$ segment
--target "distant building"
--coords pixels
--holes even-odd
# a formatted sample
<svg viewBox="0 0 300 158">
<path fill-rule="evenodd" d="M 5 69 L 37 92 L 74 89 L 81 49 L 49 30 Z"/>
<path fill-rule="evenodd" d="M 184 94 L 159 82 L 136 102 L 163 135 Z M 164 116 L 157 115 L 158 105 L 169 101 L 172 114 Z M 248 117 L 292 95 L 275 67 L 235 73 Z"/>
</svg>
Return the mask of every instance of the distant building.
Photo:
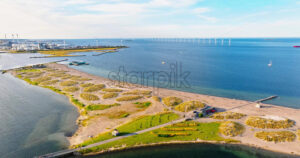
<svg viewBox="0 0 300 158">
<path fill-rule="evenodd" d="M 116 129 L 115 128 L 112 132 L 113 137 L 114 136 L 118 136 L 119 135 L 119 131 Z"/>
</svg>

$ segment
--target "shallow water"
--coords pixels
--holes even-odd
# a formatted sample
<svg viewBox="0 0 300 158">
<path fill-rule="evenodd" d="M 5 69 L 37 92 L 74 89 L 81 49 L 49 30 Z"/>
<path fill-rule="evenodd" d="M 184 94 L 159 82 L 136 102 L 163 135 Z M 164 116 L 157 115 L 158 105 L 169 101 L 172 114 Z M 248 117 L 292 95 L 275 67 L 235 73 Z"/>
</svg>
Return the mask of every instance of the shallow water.
<svg viewBox="0 0 300 158">
<path fill-rule="evenodd" d="M 38 155 L 63 149 L 68 147 L 68 142 L 65 135 L 74 132 L 76 129 L 76 120 L 78 116 L 76 108 L 72 105 L 71 105 L 66 97 L 36 86 L 29 85 L 21 80 L 17 79 L 10 75 L 6 74 L 7 75 L 0 75 L 0 143 L 0 158 L 30 158 Z"/>
</svg>

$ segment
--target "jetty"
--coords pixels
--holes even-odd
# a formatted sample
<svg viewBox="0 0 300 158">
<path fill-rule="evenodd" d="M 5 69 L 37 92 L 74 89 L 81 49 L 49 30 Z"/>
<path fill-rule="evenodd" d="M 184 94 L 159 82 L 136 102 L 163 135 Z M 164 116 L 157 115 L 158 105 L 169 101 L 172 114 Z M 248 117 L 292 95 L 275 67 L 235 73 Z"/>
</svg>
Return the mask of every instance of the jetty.
<svg viewBox="0 0 300 158">
<path fill-rule="evenodd" d="M 265 98 L 254 101 L 257 103 L 260 103 L 266 101 L 274 99 L 278 97 L 277 95 L 273 95 L 275 96 L 272 96 Z"/>
</svg>

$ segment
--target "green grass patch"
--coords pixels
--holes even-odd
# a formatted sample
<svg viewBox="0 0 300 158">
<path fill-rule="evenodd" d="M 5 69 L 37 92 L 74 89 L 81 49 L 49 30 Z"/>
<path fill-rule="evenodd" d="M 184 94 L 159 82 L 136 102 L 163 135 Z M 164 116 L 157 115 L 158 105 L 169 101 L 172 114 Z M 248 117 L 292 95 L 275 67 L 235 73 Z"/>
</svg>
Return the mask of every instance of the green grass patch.
<svg viewBox="0 0 300 158">
<path fill-rule="evenodd" d="M 110 92 L 103 94 L 102 98 L 105 99 L 114 98 L 118 96 L 118 93 L 113 92 Z"/>
<path fill-rule="evenodd" d="M 82 99 L 89 101 L 94 101 L 99 100 L 99 97 L 93 94 L 85 93 L 81 93 L 80 96 Z"/>
<path fill-rule="evenodd" d="M 274 143 L 281 142 L 291 142 L 295 140 L 296 136 L 293 132 L 287 131 L 272 131 L 268 132 L 264 131 L 259 132 L 255 133 L 255 136 L 260 139 L 270 142 L 276 142 Z"/>
<path fill-rule="evenodd" d="M 120 133 L 120 135 L 128 134 L 129 133 L 133 133 L 138 131 L 156 126 L 162 124 L 170 122 L 170 121 L 178 119 L 180 117 L 176 114 L 172 113 L 160 113 L 162 114 L 150 115 L 142 116 L 131 121 L 125 124 L 118 127 L 117 128 L 117 129 Z M 110 133 L 113 131 L 109 131 L 101 134 L 91 139 L 86 141 L 81 144 L 76 146 L 76 147 L 83 146 L 87 146 L 87 145 L 102 141 L 113 138 L 112 134 Z"/>
<path fill-rule="evenodd" d="M 104 88 L 106 86 L 103 84 L 97 84 L 99 85 L 94 85 L 84 88 L 84 90 L 82 91 L 87 92 L 95 92 L 100 90 Z"/>
<path fill-rule="evenodd" d="M 185 102 L 184 102 L 180 104 L 175 107 L 175 110 L 183 112 L 188 111 L 190 111 L 201 108 L 201 109 L 205 107 L 205 104 L 199 101 L 187 101 Z"/>
<path fill-rule="evenodd" d="M 225 139 L 220 136 L 219 135 L 219 129 L 220 123 L 214 122 L 210 123 L 198 123 L 196 127 L 199 130 L 193 131 L 185 131 L 178 133 L 177 131 L 171 132 L 173 131 L 167 131 L 167 132 L 160 129 L 129 137 L 123 139 L 108 143 L 95 147 L 83 150 L 80 151 L 85 154 L 87 153 L 101 151 L 106 150 L 112 147 L 113 147 L 117 148 L 126 145 L 126 147 L 131 147 L 137 145 L 144 144 L 144 145 L 163 142 L 178 141 L 194 141 L 198 139 L 200 140 L 215 141 L 225 141 L 229 142 L 234 140 L 229 139 Z"/>
<path fill-rule="evenodd" d="M 175 106 L 180 104 L 184 101 L 183 100 L 177 97 L 170 96 L 168 97 L 163 98 L 163 103 L 168 106 Z"/>
<path fill-rule="evenodd" d="M 78 82 L 74 81 L 64 81 L 59 84 L 62 86 L 74 86 L 78 84 Z"/>
<path fill-rule="evenodd" d="M 64 91 L 69 92 L 75 92 L 79 90 L 79 87 L 75 87 L 71 86 L 72 87 L 66 87 L 62 90 Z"/>
<path fill-rule="evenodd" d="M 122 92 L 123 90 L 122 89 L 110 88 L 106 88 L 102 89 L 102 91 L 107 92 Z"/>
<path fill-rule="evenodd" d="M 143 98 L 143 96 L 123 96 L 118 98 L 117 97 L 116 101 L 130 101 L 137 100 Z"/>
<path fill-rule="evenodd" d="M 86 109 L 89 111 L 100 110 L 104 110 L 115 106 L 119 106 L 122 104 L 116 103 L 112 104 L 96 104 L 87 106 Z"/>
<path fill-rule="evenodd" d="M 85 104 L 84 104 L 77 99 L 73 97 L 75 96 L 70 96 L 70 99 L 71 103 L 72 103 L 80 108 L 86 107 L 85 106 Z"/>
</svg>

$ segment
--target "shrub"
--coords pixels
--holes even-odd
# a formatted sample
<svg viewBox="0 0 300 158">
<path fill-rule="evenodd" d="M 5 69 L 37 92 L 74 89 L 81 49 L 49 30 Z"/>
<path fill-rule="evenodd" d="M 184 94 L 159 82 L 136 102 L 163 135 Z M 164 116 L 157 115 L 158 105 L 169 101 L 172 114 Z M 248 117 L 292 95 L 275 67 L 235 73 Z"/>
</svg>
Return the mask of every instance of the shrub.
<svg viewBox="0 0 300 158">
<path fill-rule="evenodd" d="M 296 136 L 293 132 L 287 131 L 272 131 L 268 132 L 263 131 L 255 133 L 255 136 L 260 139 L 270 142 L 272 141 L 276 143 L 277 142 L 286 142 L 286 141 L 290 142 L 295 140 Z"/>
<path fill-rule="evenodd" d="M 155 101 L 160 102 L 161 100 L 161 98 L 157 96 L 152 96 L 152 99 Z"/>
<path fill-rule="evenodd" d="M 198 131 L 198 129 L 196 128 L 162 128 L 163 131 Z"/>
<path fill-rule="evenodd" d="M 183 102 L 183 100 L 177 97 L 174 97 L 170 96 L 172 97 L 167 97 L 163 98 L 163 103 L 168 106 L 175 106 Z"/>
<path fill-rule="evenodd" d="M 183 112 L 188 111 L 194 110 L 200 108 L 204 108 L 205 106 L 205 104 L 200 102 L 201 101 L 186 101 L 188 102 L 184 102 L 180 104 L 175 107 L 175 110 Z"/>
<path fill-rule="evenodd" d="M 97 84 L 99 85 L 95 85 L 84 88 L 84 92 L 93 92 L 98 91 L 104 88 L 106 86 L 103 84 Z"/>
<path fill-rule="evenodd" d="M 64 77 L 65 75 L 65 73 L 63 72 L 57 72 L 49 74 L 49 76 L 54 77 Z"/>
<path fill-rule="evenodd" d="M 69 79 L 71 80 L 78 81 L 88 81 L 92 79 L 86 78 L 81 78 L 81 76 L 73 76 Z"/>
<path fill-rule="evenodd" d="M 98 104 L 86 106 L 88 107 L 86 108 L 88 111 L 99 110 L 104 110 L 115 106 L 119 106 L 122 104 L 116 103 L 112 104 Z"/>
<path fill-rule="evenodd" d="M 298 139 L 300 140 L 300 129 L 297 130 Z"/>
<path fill-rule="evenodd" d="M 277 120 L 269 119 L 253 116 L 251 117 L 250 117 L 246 120 L 246 124 L 253 127 L 262 128 L 267 128 L 274 129 L 287 128 L 292 127 L 294 125 L 294 121 L 288 119 L 282 120 Z"/>
<path fill-rule="evenodd" d="M 99 97 L 95 95 L 87 93 L 81 93 L 80 96 L 82 99 L 90 101 L 94 101 L 99 100 Z"/>
<path fill-rule="evenodd" d="M 122 92 L 124 90 L 112 88 L 105 88 L 103 89 L 102 90 L 102 91 L 107 92 Z"/>
<path fill-rule="evenodd" d="M 86 88 L 84 87 L 89 87 L 95 85 L 91 83 L 84 83 L 86 84 L 82 84 L 79 86 Z"/>
<path fill-rule="evenodd" d="M 35 82 L 39 84 L 39 83 L 51 80 L 51 77 L 39 77 L 41 78 L 37 78 L 32 81 Z"/>
<path fill-rule="evenodd" d="M 118 98 L 117 97 L 116 101 L 128 101 L 137 100 L 143 98 L 142 96 L 123 96 Z"/>
<path fill-rule="evenodd" d="M 137 102 L 133 103 L 138 105 L 135 107 L 140 108 L 145 108 L 149 107 L 152 103 L 148 101 L 146 102 Z"/>
<path fill-rule="evenodd" d="M 173 127 L 194 127 L 198 126 L 198 124 L 194 122 L 181 122 L 183 123 L 178 123 L 170 125 Z"/>
<path fill-rule="evenodd" d="M 182 136 L 188 136 L 192 134 L 188 133 L 156 133 L 158 134 L 154 133 L 152 133 L 159 137 L 167 137 Z"/>
<path fill-rule="evenodd" d="M 235 136 L 239 135 L 243 133 L 245 129 L 244 129 L 243 125 L 239 124 L 240 123 L 230 121 L 226 121 L 226 122 L 221 123 L 220 128 L 219 128 L 221 133 L 226 136 L 234 137 Z"/>
<path fill-rule="evenodd" d="M 203 113 L 199 113 L 198 116 L 200 118 L 202 118 L 204 116 Z"/>
<path fill-rule="evenodd" d="M 119 119 L 127 117 L 130 115 L 128 112 L 124 111 L 120 111 L 116 112 L 107 114 L 108 118 L 113 119 Z"/>
<path fill-rule="evenodd" d="M 79 88 L 77 87 L 67 87 L 63 89 L 64 91 L 69 92 L 75 92 L 79 90 Z"/>
<path fill-rule="evenodd" d="M 233 112 L 227 111 L 229 112 L 221 112 L 213 114 L 211 117 L 215 119 L 240 119 L 245 116 L 246 116 L 245 114 Z"/>
<path fill-rule="evenodd" d="M 102 97 L 104 99 L 114 98 L 118 96 L 118 93 L 110 92 L 109 93 L 105 93 Z"/>
<path fill-rule="evenodd" d="M 123 95 L 149 95 L 153 92 L 152 91 L 146 90 L 132 90 L 134 91 L 124 92 Z"/>
<path fill-rule="evenodd" d="M 52 85 L 60 81 L 58 80 L 48 80 L 50 81 L 46 81 L 39 84 L 46 86 L 47 85 Z"/>
<path fill-rule="evenodd" d="M 74 81 L 64 81 L 59 84 L 62 86 L 73 86 L 78 84 L 78 82 Z"/>
</svg>

